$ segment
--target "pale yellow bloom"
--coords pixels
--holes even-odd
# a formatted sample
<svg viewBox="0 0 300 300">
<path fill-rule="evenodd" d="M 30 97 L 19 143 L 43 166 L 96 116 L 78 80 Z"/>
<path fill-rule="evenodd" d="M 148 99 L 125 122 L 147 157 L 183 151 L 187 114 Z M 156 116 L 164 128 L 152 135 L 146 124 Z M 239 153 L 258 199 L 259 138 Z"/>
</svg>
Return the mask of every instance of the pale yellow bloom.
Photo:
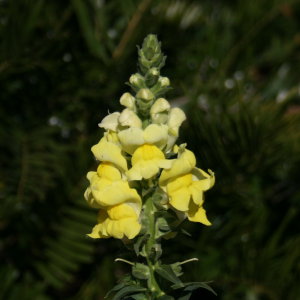
<svg viewBox="0 0 300 300">
<path fill-rule="evenodd" d="M 178 137 L 178 135 L 179 129 L 182 123 L 186 120 L 186 116 L 182 109 L 175 107 L 176 108 L 172 108 L 169 114 L 168 122 L 167 124 L 169 128 L 169 133 L 177 137 Z"/>
<path fill-rule="evenodd" d="M 163 124 L 167 123 L 169 114 L 170 106 L 169 102 L 165 99 L 164 98 L 160 98 L 155 101 L 150 110 L 150 112 L 151 118 L 153 123 L 159 124 Z"/>
<path fill-rule="evenodd" d="M 89 236 L 93 238 L 107 238 L 112 237 L 120 239 L 126 237 L 129 239 L 133 239 L 139 233 L 141 229 L 141 225 L 138 220 L 139 216 L 139 212 L 129 204 L 123 203 L 124 204 L 115 205 L 108 208 L 104 210 L 100 210 L 98 218 L 98 223 L 93 229 Z"/>
<path fill-rule="evenodd" d="M 97 160 L 101 161 L 110 162 L 112 163 L 121 169 L 121 170 L 126 171 L 127 169 L 127 162 L 125 158 L 121 153 L 122 149 L 120 147 L 117 143 L 113 142 L 117 137 L 117 135 L 113 134 L 108 134 L 110 135 L 105 135 L 99 142 L 98 144 L 94 145 L 91 149 L 92 152 Z"/>
<path fill-rule="evenodd" d="M 142 122 L 135 112 L 127 108 L 128 109 L 124 109 L 120 115 L 118 120 L 120 125 L 124 127 L 132 127 L 141 128 L 142 126 Z"/>
<path fill-rule="evenodd" d="M 172 164 L 171 160 L 167 160 L 162 152 L 159 148 L 154 145 L 144 144 L 136 149 L 133 154 L 131 162 L 132 162 L 132 168 L 127 172 L 128 180 L 140 180 L 143 178 L 148 179 L 152 177 L 158 173 L 161 168 L 170 168 Z"/>
<path fill-rule="evenodd" d="M 165 147 L 168 137 L 168 126 L 164 125 L 151 124 L 144 129 L 138 128 L 130 128 L 123 130 L 118 133 L 118 137 L 123 148 L 128 154 L 133 154 L 136 149 L 140 146 L 146 144 L 151 144 L 156 146 L 161 149 Z"/>
<path fill-rule="evenodd" d="M 136 190 L 130 187 L 127 181 L 122 180 L 122 174 L 116 167 L 111 164 L 106 162 L 99 165 L 97 172 L 88 172 L 87 177 L 90 182 L 90 186 L 85 193 L 85 197 L 89 204 L 94 207 L 101 208 L 119 204 L 123 203 L 127 203 L 135 206 L 140 210 L 141 203 L 141 199 Z"/>
<path fill-rule="evenodd" d="M 120 113 L 119 112 L 115 112 L 113 113 L 108 115 L 104 118 L 103 119 L 98 125 L 98 126 L 107 130 L 117 131 L 117 128 L 119 124 L 118 120 L 120 115 Z"/>
<path fill-rule="evenodd" d="M 184 112 L 179 108 L 175 107 L 176 108 L 172 108 L 169 113 L 168 118 L 167 124 L 169 128 L 168 133 L 168 139 L 167 143 L 166 152 L 168 152 L 173 146 L 176 142 L 177 139 L 179 135 L 179 129 L 184 120 L 186 120 L 186 117 Z"/>
</svg>

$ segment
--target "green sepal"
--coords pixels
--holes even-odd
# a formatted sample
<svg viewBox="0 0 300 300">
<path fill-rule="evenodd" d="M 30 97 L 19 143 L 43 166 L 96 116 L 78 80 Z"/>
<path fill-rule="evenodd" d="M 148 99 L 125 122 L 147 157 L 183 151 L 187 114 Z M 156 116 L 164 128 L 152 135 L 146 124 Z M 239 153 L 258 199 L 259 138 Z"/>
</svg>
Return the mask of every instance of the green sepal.
<svg viewBox="0 0 300 300">
<path fill-rule="evenodd" d="M 155 259 L 156 261 L 161 257 L 162 253 L 162 248 L 160 243 L 156 243 L 155 245 L 154 243 L 155 255 Z"/>
<path fill-rule="evenodd" d="M 156 68 L 152 68 L 148 70 L 145 76 L 145 83 L 147 87 L 151 87 L 156 84 L 160 74 L 159 70 Z"/>
<path fill-rule="evenodd" d="M 143 245 L 143 244 L 147 239 L 149 236 L 147 234 L 143 234 L 145 235 L 139 236 L 136 240 L 136 241 L 133 246 L 135 252 L 137 256 L 141 255 L 144 256 L 143 253 L 142 249 Z"/>
<path fill-rule="evenodd" d="M 156 233 L 155 237 L 158 238 L 162 237 L 168 239 L 172 238 L 173 237 L 177 234 L 175 230 L 178 225 L 178 220 L 176 216 L 173 212 L 169 210 L 169 211 L 164 210 L 159 212 L 156 215 Z"/>
<path fill-rule="evenodd" d="M 158 81 L 154 86 L 150 88 L 151 92 L 155 95 L 156 98 L 163 96 L 169 91 L 172 90 L 172 87 L 168 86 L 164 86 L 164 88 Z"/>
<path fill-rule="evenodd" d="M 139 263 L 135 263 L 132 268 L 132 274 L 135 278 L 139 279 L 144 280 L 148 279 L 150 275 L 149 267 L 143 264 Z"/>
<path fill-rule="evenodd" d="M 180 264 L 181 263 L 176 262 L 178 263 L 174 263 L 170 265 L 175 274 L 179 277 L 182 275 L 183 275 L 182 268 Z"/>
<path fill-rule="evenodd" d="M 153 202 L 158 209 L 162 210 L 166 210 L 167 208 L 165 206 L 168 202 L 168 197 L 166 193 L 160 188 L 157 188 L 155 192 L 152 197 L 153 201 Z"/>
</svg>

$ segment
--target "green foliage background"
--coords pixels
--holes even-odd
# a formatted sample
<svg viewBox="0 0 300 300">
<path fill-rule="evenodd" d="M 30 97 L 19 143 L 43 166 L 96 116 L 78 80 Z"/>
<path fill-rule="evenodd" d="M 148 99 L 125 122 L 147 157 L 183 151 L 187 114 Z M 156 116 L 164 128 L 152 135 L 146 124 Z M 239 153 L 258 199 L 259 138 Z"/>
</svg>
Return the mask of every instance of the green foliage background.
<svg viewBox="0 0 300 300">
<path fill-rule="evenodd" d="M 87 184 L 85 173 L 96 166 L 89 148 L 98 141 L 102 133 L 96 124 L 109 112 L 120 109 L 118 101 L 121 94 L 129 89 L 124 83 L 136 69 L 137 54 L 136 47 L 148 33 L 156 33 L 162 42 L 163 50 L 168 56 L 164 74 L 170 77 L 173 89 L 168 95 L 168 99 L 185 110 L 188 118 L 181 131 L 181 138 L 196 153 L 199 167 L 215 170 L 217 181 L 215 187 L 207 193 L 206 208 L 213 226 L 208 228 L 198 224 L 184 224 L 192 237 L 180 235 L 164 244 L 166 262 L 198 257 L 200 262 L 185 266 L 186 276 L 191 281 L 213 281 L 212 285 L 218 293 L 217 298 L 200 291 L 193 299 L 295 300 L 300 298 L 299 180 L 300 176 L 300 2 L 290 0 L 236 1 L 148 0 L 79 0 L 63 1 L 25 0 L 1 0 L 0 5 L 0 100 L 0 155 L 1 159 L 0 182 L 0 299 L 102 299 L 106 293 L 127 270 L 125 266 L 112 262 L 124 250 L 121 242 L 113 240 L 92 241 L 85 236 L 95 222 L 96 212 L 88 208 L 83 198 L 83 192 Z"/>
</svg>

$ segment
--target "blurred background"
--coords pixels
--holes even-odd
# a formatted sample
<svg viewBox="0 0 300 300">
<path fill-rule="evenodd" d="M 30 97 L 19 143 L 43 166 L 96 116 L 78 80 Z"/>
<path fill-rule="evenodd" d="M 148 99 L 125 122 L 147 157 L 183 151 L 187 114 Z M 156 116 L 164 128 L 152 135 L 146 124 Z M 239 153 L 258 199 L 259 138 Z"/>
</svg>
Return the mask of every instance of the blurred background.
<svg viewBox="0 0 300 300">
<path fill-rule="evenodd" d="M 166 263 L 198 256 L 199 262 L 185 265 L 186 279 L 192 281 L 211 281 L 218 297 L 199 291 L 192 299 L 300 300 L 300 238 L 299 234 L 300 124 L 300 2 L 290 0 L 232 1 L 152 0 L 73 0 L 69 1 L 19 0 L 0 0 L 0 100 L 0 160 L 0 299 L 48 300 L 53 299 L 102 299 L 106 293 L 128 269 L 113 259 L 121 255 L 124 248 L 119 240 L 93 240 L 86 237 L 96 220 L 96 212 L 86 205 L 82 194 L 87 186 L 86 173 L 97 166 L 89 149 L 102 137 L 102 131 L 96 126 L 106 114 L 121 109 L 118 100 L 130 88 L 124 84 L 137 69 L 137 47 L 148 33 L 156 33 L 162 42 L 162 48 L 167 57 L 167 64 L 161 73 L 170 78 L 173 89 L 167 96 L 171 103 L 184 109 L 188 117 L 181 130 L 181 138 L 196 154 L 199 168 L 215 170 L 217 182 L 214 188 L 206 193 L 206 209 L 213 226 L 209 227 L 187 222 L 184 227 L 192 237 L 180 234 L 172 241 L 164 242 Z"/>
</svg>

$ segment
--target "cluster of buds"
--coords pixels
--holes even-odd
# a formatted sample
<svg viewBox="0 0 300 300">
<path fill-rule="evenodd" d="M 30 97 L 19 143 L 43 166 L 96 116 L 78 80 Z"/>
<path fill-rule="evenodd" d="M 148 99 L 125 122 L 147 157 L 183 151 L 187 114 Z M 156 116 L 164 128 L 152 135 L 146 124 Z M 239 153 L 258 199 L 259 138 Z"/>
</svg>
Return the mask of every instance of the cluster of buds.
<svg viewBox="0 0 300 300">
<path fill-rule="evenodd" d="M 137 279 L 147 279 L 149 288 L 159 295 L 165 294 L 158 286 L 153 272 L 161 270 L 158 260 L 161 255 L 160 238 L 169 238 L 173 236 L 179 224 L 187 217 L 189 221 L 210 225 L 203 207 L 204 200 L 203 193 L 212 187 L 215 181 L 213 171 L 206 172 L 196 167 L 196 158 L 192 151 L 188 150 L 186 144 L 176 145 L 181 125 L 186 118 L 185 113 L 179 107 L 172 108 L 167 100 L 163 96 L 170 88 L 169 78 L 160 76 L 160 70 L 164 64 L 165 58 L 155 35 L 149 35 L 144 41 L 142 48 L 138 50 L 140 72 L 131 76 L 128 83 L 134 91 L 134 95 L 127 92 L 120 97 L 120 104 L 125 108 L 120 112 L 115 112 L 106 116 L 99 125 L 105 132 L 99 143 L 93 146 L 91 150 L 96 160 L 100 162 L 97 171 L 87 173 L 90 184 L 85 193 L 85 198 L 90 206 L 99 209 L 98 223 L 92 230 L 89 236 L 93 238 L 107 238 L 111 237 L 128 241 L 137 238 L 134 247 L 136 254 L 147 258 L 147 265 L 135 264 L 133 268 L 133 276 Z"/>
</svg>

